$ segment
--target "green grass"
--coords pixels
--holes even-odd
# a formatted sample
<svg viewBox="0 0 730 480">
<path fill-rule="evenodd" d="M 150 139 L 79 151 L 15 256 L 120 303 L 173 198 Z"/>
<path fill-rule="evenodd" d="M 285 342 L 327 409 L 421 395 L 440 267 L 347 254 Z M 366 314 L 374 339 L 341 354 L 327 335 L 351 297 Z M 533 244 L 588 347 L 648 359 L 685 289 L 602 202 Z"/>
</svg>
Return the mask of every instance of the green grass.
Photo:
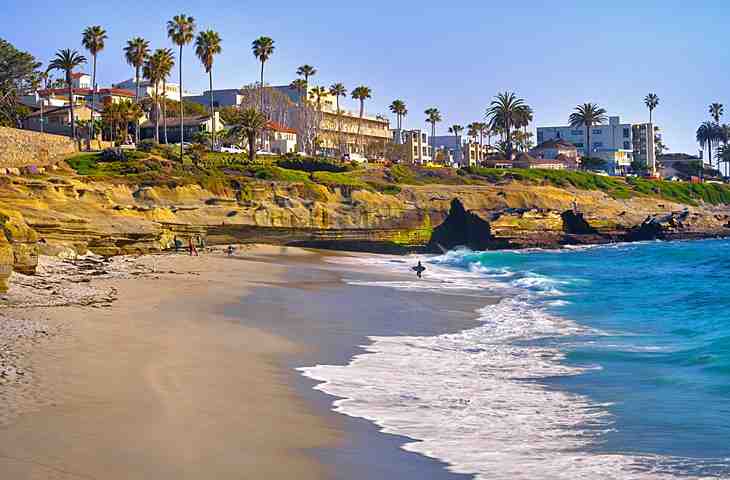
<svg viewBox="0 0 730 480">
<path fill-rule="evenodd" d="M 292 182 L 308 182 L 310 178 L 308 173 L 296 170 L 287 169 L 276 166 L 264 166 L 266 167 L 261 167 L 255 170 L 254 177 L 258 179 L 265 180 Z"/>
<path fill-rule="evenodd" d="M 100 156 L 100 153 L 82 153 L 66 159 L 66 163 L 80 175 L 90 175 L 96 168 L 97 162 Z"/>
<path fill-rule="evenodd" d="M 363 181 L 350 174 L 343 173 L 321 172 L 314 172 L 312 175 L 312 180 L 317 183 L 333 188 L 342 187 L 347 187 L 355 189 L 369 189 L 369 185 Z"/>
</svg>

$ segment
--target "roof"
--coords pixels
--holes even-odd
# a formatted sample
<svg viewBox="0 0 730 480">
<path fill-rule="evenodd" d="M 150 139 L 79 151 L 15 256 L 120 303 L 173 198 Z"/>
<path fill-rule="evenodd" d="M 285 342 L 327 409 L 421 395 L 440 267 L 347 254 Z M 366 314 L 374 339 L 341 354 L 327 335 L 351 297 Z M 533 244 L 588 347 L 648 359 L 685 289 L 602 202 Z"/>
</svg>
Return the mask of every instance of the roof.
<svg viewBox="0 0 730 480">
<path fill-rule="evenodd" d="M 544 142 L 536 146 L 533 150 L 544 149 L 566 148 L 573 149 L 577 149 L 577 147 L 571 143 L 563 139 L 552 139 Z"/>
<path fill-rule="evenodd" d="M 69 110 L 71 106 L 65 105 L 64 106 L 54 107 L 48 107 L 42 112 L 44 116 L 52 115 L 59 112 Z M 26 118 L 40 117 L 41 113 L 40 109 L 26 116 Z M 74 105 L 74 109 L 77 111 L 84 108 L 91 109 L 90 105 L 82 104 L 84 105 Z M 97 108 L 95 112 L 101 112 L 101 109 Z"/>
<path fill-rule="evenodd" d="M 102 88 L 97 90 L 97 95 L 106 95 L 126 97 L 132 98 L 135 97 L 135 93 L 127 89 L 113 88 Z M 70 89 L 66 88 L 56 88 L 54 89 L 47 89 L 41 90 L 37 93 L 42 96 L 46 96 L 50 93 L 54 95 L 68 95 Z M 86 88 L 74 88 L 73 90 L 75 95 L 81 95 L 88 96 L 92 95 L 92 89 Z"/>
<path fill-rule="evenodd" d="M 89 75 L 83 72 L 73 72 L 71 75 L 71 77 L 75 79 L 80 78 L 83 76 L 87 76 Z"/>
<path fill-rule="evenodd" d="M 274 131 L 285 133 L 291 133 L 296 134 L 297 132 L 296 130 L 286 126 L 280 123 L 272 121 L 268 121 L 267 128 Z"/>
<path fill-rule="evenodd" d="M 210 120 L 210 115 L 200 115 L 202 116 L 183 117 L 183 123 L 185 126 L 200 125 L 205 123 Z M 167 122 L 168 128 L 172 127 L 179 126 L 180 122 L 179 117 L 167 117 Z M 140 125 L 141 128 L 145 128 L 154 127 L 154 121 L 148 120 Z M 165 121 L 165 119 L 161 118 L 159 119 L 160 125 L 162 125 Z"/>
</svg>

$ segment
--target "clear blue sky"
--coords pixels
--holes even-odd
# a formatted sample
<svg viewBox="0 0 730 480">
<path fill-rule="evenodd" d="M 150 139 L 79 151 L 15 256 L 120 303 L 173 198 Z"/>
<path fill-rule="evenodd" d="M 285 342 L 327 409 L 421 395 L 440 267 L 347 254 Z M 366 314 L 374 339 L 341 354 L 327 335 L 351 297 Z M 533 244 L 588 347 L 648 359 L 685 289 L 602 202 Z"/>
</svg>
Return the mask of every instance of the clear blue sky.
<svg viewBox="0 0 730 480">
<path fill-rule="evenodd" d="M 346 1 L 296 2 L 285 0 L 271 2 L 209 1 L 90 2 L 86 1 L 4 0 L 1 36 L 46 62 L 58 48 L 80 48 L 80 33 L 87 25 L 104 25 L 110 37 L 99 61 L 99 85 L 104 85 L 131 77 L 131 70 L 123 61 L 122 48 L 126 40 L 137 35 L 150 39 L 153 48 L 171 46 L 165 35 L 165 21 L 181 11 L 195 17 L 199 29 L 216 29 L 222 36 L 224 53 L 215 61 L 215 88 L 232 88 L 255 82 L 259 67 L 249 48 L 253 39 L 264 34 L 276 40 L 276 53 L 267 65 L 266 83 L 287 84 L 295 77 L 296 66 L 307 62 L 320 70 L 313 83 L 328 85 L 339 80 L 349 88 L 365 83 L 374 90 L 367 108 L 370 113 L 385 113 L 392 99 L 403 98 L 410 111 L 405 124 L 411 128 L 425 127 L 423 110 L 433 105 L 441 109 L 444 119 L 439 129 L 480 120 L 492 96 L 498 91 L 514 90 L 535 109 L 535 126 L 565 124 L 575 104 L 594 101 L 626 121 L 643 121 L 649 118 L 642 101 L 647 92 L 656 92 L 662 101 L 654 116 L 671 151 L 697 152 L 694 133 L 698 124 L 708 118 L 707 105 L 715 100 L 725 104 L 730 118 L 730 41 L 727 28 L 730 18 L 730 4 L 726 0 L 688 1 L 615 0 L 611 2 L 563 1 L 488 2 L 484 0 L 449 2 L 435 8 L 430 2 L 372 0 L 353 7 Z M 184 58 L 186 90 L 203 91 L 208 80 L 189 47 Z"/>
</svg>

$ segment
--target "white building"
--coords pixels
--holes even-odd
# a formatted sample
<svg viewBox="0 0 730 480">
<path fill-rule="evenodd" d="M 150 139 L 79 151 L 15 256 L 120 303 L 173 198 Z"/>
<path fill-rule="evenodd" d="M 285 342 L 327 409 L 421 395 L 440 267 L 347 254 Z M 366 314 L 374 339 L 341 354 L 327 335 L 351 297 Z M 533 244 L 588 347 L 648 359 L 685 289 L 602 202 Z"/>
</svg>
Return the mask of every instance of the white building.
<svg viewBox="0 0 730 480">
<path fill-rule="evenodd" d="M 160 95 L 165 94 L 167 99 L 176 101 L 180 101 L 181 96 L 179 84 L 175 83 L 167 82 L 163 90 L 163 84 L 161 81 L 158 86 L 158 92 Z M 140 79 L 140 98 L 148 97 L 153 95 L 155 91 L 154 84 L 146 80 Z M 129 79 L 114 85 L 114 87 L 131 91 L 136 93 L 136 83 L 134 78 Z"/>
<path fill-rule="evenodd" d="M 297 149 L 297 134 L 296 130 L 275 122 L 270 121 L 267 125 L 266 145 L 264 149 L 277 154 L 282 155 L 290 153 L 296 153 Z"/>
<path fill-rule="evenodd" d="M 550 140 L 565 140 L 575 145 L 580 155 L 601 158 L 608 161 L 611 172 L 619 175 L 627 170 L 634 159 L 638 160 L 646 164 L 651 171 L 656 166 L 654 124 L 644 123 L 633 124 L 620 122 L 620 116 L 611 116 L 608 124 L 595 125 L 591 127 L 590 138 L 591 146 L 586 145 L 586 127 L 574 128 L 570 126 L 542 127 L 537 128 L 537 144 Z"/>
<path fill-rule="evenodd" d="M 425 132 L 421 130 L 404 130 L 394 129 L 392 132 L 394 143 L 404 145 L 405 149 L 405 157 L 402 161 L 406 164 L 417 165 L 424 165 L 432 162 L 432 155 L 431 148 L 429 144 L 429 135 Z"/>
<path fill-rule="evenodd" d="M 86 73 L 80 72 L 73 72 L 71 75 L 71 81 L 73 88 L 78 89 L 92 89 L 92 77 Z"/>
</svg>

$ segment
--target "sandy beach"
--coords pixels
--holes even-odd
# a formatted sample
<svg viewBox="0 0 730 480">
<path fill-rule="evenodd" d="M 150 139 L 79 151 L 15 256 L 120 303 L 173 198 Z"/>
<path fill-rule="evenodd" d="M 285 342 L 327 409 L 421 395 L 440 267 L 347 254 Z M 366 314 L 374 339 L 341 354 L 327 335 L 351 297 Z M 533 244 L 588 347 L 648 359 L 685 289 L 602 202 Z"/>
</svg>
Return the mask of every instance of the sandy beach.
<svg viewBox="0 0 730 480">
<path fill-rule="evenodd" d="M 41 341 L 30 335 L 8 342 L 6 349 L 15 348 L 22 375 L 11 375 L 0 387 L 4 401 L 0 408 L 0 469 L 3 479 L 111 479 L 290 478 L 293 471 L 301 479 L 327 478 L 327 472 L 306 450 L 336 445 L 339 435 L 336 423 L 315 414 L 296 396 L 277 358 L 298 352 L 299 346 L 280 336 L 244 326 L 225 315 L 220 306 L 238 301 L 252 288 L 280 282 L 284 268 L 264 259 L 266 255 L 306 256 L 302 250 L 256 247 L 245 252 L 246 260 L 226 258 L 221 252 L 198 257 L 171 255 L 113 260 L 106 270 L 111 271 L 122 262 L 135 266 L 94 280 L 61 282 L 55 288 L 88 293 L 87 297 L 70 295 L 60 306 L 36 307 L 31 305 L 46 304 L 64 292 L 50 291 L 44 296 L 28 285 L 11 292 L 8 303 L 17 305 L 0 311 L 5 328 L 24 322 L 34 332 L 43 330 Z M 250 315 L 262 315 L 252 308 Z"/>
</svg>

